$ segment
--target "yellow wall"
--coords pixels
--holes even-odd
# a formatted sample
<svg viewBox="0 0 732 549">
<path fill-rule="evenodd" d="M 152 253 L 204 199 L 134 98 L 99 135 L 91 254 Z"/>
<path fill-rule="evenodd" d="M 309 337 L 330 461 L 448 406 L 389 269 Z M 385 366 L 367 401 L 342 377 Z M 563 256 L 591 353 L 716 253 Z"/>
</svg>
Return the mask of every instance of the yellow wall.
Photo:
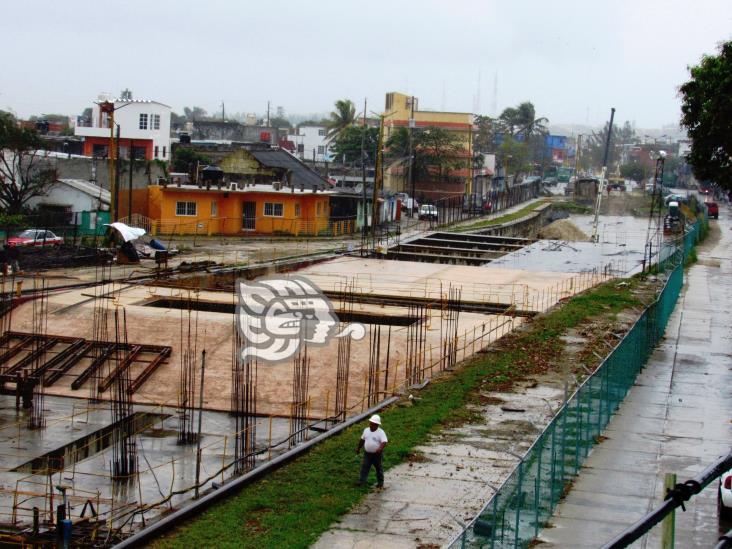
<svg viewBox="0 0 732 549">
<path fill-rule="evenodd" d="M 263 167 L 249 152 L 244 149 L 238 149 L 229 154 L 219 162 L 219 167 L 227 174 L 235 174 L 253 176 L 273 176 L 275 171 Z"/>
<path fill-rule="evenodd" d="M 327 195 L 309 192 L 301 193 L 277 192 L 209 190 L 195 190 L 170 187 L 150 186 L 148 210 L 153 221 L 153 234 L 224 234 L 231 235 L 266 234 L 317 235 L 327 231 L 329 226 L 329 199 Z M 254 230 L 243 230 L 244 201 L 256 203 Z M 196 216 L 177 216 L 177 202 L 196 202 Z M 265 216 L 265 202 L 278 203 L 283 204 L 283 217 Z M 216 216 L 212 211 L 212 203 L 216 203 Z M 298 203 L 300 207 L 299 216 L 295 214 Z"/>
<path fill-rule="evenodd" d="M 470 151 L 472 146 L 470 132 L 473 122 L 473 115 L 469 113 L 421 111 L 418 108 L 418 99 L 415 97 L 415 109 L 413 115 L 416 127 L 421 128 L 432 126 L 440 127 L 453 133 L 457 136 L 466 151 Z M 389 92 L 385 102 L 384 132 L 385 142 L 398 127 L 408 127 L 408 122 L 412 114 L 410 102 L 411 96 L 396 92 Z M 412 192 L 407 186 L 405 174 L 397 175 L 387 170 L 384 179 L 384 186 L 387 190 Z"/>
</svg>

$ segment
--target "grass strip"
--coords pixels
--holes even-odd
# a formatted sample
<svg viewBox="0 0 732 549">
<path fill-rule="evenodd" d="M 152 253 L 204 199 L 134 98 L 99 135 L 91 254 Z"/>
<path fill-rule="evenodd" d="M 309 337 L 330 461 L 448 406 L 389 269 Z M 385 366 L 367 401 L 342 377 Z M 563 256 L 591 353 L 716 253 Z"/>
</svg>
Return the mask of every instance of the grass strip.
<svg viewBox="0 0 732 549">
<path fill-rule="evenodd" d="M 514 212 L 503 215 L 499 217 L 480 221 L 469 225 L 458 227 L 451 230 L 454 232 L 463 232 L 498 225 L 512 221 L 531 214 L 536 208 L 544 204 L 549 201 L 541 200 L 540 201 L 532 203 Z"/>
<path fill-rule="evenodd" d="M 208 510 L 188 524 L 173 531 L 152 543 L 154 548 L 259 548 L 263 547 L 304 548 L 312 544 L 336 520 L 359 502 L 368 490 L 355 486 L 360 460 L 354 451 L 364 424 L 352 427 L 320 444 L 309 452 Z M 395 405 L 381 414 L 384 427 L 390 439 L 384 458 L 386 470 L 406 460 L 417 445 L 426 442 L 430 434 L 450 425 L 462 424 L 476 417 L 466 404 L 477 401 L 481 391 L 504 390 L 514 382 L 551 367 L 551 360 L 557 356 L 563 344 L 559 337 L 568 330 L 597 315 L 611 316 L 626 308 L 640 305 L 632 293 L 633 279 L 621 284 L 617 281 L 606 283 L 571 299 L 548 314 L 538 317 L 524 329 L 502 338 L 496 346 L 497 350 L 469 361 L 457 370 L 435 380 L 420 392 L 421 399 L 417 405 Z"/>
</svg>

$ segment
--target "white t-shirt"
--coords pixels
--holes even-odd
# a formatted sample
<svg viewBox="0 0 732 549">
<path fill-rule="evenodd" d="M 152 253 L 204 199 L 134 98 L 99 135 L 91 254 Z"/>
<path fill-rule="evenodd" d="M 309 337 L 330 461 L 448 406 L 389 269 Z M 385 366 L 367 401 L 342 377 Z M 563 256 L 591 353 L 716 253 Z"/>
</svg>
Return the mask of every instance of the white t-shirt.
<svg viewBox="0 0 732 549">
<path fill-rule="evenodd" d="M 366 452 L 372 453 L 377 451 L 382 443 L 386 443 L 388 440 L 384 431 L 380 427 L 375 431 L 370 431 L 372 430 L 368 427 L 364 429 L 361 439 L 364 440 L 364 448 Z"/>
</svg>

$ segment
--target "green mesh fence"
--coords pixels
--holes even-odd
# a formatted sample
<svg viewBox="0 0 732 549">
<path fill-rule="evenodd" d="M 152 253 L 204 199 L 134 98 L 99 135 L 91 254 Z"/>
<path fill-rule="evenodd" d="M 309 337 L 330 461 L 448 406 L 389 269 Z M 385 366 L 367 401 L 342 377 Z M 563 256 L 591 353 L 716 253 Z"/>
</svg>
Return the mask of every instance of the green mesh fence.
<svg viewBox="0 0 732 549">
<path fill-rule="evenodd" d="M 684 261 L 700 238 L 705 219 L 700 219 L 685 235 L 682 242 L 667 254 L 659 269 L 667 273 L 668 277 L 663 289 L 655 302 L 649 306 L 617 346 L 591 376 L 587 378 L 567 401 L 527 452 L 518 465 L 479 514 L 449 546 L 468 548 L 523 548 L 528 546 L 551 516 L 558 502 L 581 467 L 590 450 L 622 401 L 663 334 L 682 287 Z"/>
</svg>

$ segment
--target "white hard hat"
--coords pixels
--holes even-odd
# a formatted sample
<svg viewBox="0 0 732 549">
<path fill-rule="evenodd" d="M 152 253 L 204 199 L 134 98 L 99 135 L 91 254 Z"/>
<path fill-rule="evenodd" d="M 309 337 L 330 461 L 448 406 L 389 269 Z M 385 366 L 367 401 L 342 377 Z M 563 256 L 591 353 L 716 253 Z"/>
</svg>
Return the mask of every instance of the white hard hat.
<svg viewBox="0 0 732 549">
<path fill-rule="evenodd" d="M 379 415 L 375 414 L 374 416 L 373 414 L 369 420 L 370 423 L 375 423 L 373 424 L 381 425 L 381 420 Z"/>
</svg>

